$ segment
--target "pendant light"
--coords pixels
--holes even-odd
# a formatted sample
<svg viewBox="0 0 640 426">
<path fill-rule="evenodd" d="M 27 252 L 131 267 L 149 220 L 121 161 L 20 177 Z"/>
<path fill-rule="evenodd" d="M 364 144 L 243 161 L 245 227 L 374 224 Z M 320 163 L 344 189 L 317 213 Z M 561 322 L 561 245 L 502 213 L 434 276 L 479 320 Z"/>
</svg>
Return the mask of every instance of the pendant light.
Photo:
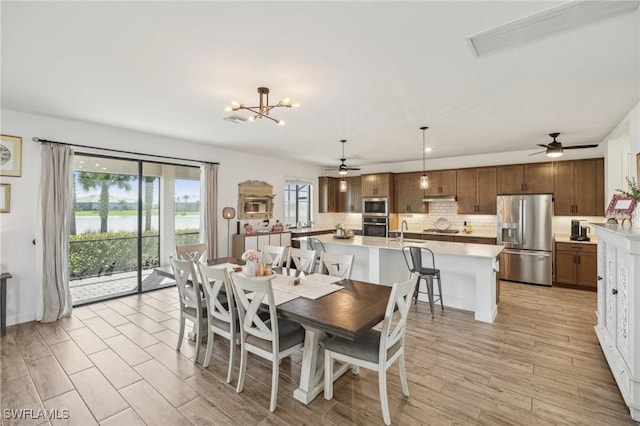
<svg viewBox="0 0 640 426">
<path fill-rule="evenodd" d="M 346 179 L 342 178 L 339 182 L 339 191 L 343 193 L 347 192 L 347 183 Z"/>
<path fill-rule="evenodd" d="M 426 150 L 425 143 L 425 131 L 429 128 L 426 126 L 420 128 L 421 131 L 422 129 L 423 135 L 422 155 L 423 171 L 422 175 L 420 178 L 420 188 L 423 189 L 428 189 L 429 187 L 429 179 L 425 172 L 425 148 Z"/>
</svg>

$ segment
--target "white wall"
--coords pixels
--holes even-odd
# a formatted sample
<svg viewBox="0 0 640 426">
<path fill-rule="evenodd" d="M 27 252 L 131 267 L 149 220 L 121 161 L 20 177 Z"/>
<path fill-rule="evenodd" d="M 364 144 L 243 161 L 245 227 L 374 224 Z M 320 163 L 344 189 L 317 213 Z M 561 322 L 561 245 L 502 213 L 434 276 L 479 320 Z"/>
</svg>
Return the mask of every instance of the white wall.
<svg viewBox="0 0 640 426">
<path fill-rule="evenodd" d="M 35 238 L 36 222 L 36 201 L 38 196 L 40 163 L 40 144 L 32 142 L 33 137 L 76 144 L 215 162 L 220 162 L 218 203 L 219 255 L 225 255 L 227 251 L 227 222 L 221 216 L 221 209 L 226 206 L 237 207 L 237 183 L 248 180 L 262 180 L 274 185 L 275 200 L 274 219 L 284 219 L 283 191 L 285 176 L 313 180 L 317 185 L 317 178 L 322 172 L 322 168 L 314 165 L 271 158 L 217 148 L 203 144 L 119 128 L 83 122 L 28 114 L 2 109 L 2 134 L 22 136 L 22 176 L 17 178 L 1 177 L 0 182 L 11 184 L 11 213 L 0 215 L 0 266 L 14 276 L 7 283 L 7 325 L 34 320 L 36 315 L 36 296 L 38 292 L 34 263 L 35 249 L 31 242 Z M 231 221 L 232 234 L 235 230 L 235 221 Z"/>
</svg>

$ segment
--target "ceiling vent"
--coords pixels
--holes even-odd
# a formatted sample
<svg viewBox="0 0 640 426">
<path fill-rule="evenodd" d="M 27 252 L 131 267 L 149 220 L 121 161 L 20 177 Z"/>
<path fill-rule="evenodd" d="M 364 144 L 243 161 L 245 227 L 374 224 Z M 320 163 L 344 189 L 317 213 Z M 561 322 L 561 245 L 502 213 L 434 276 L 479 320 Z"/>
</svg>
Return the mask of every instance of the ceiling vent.
<svg viewBox="0 0 640 426">
<path fill-rule="evenodd" d="M 224 120 L 234 123 L 243 123 L 247 121 L 247 118 L 237 115 L 229 115 L 231 116 L 224 117 Z"/>
<path fill-rule="evenodd" d="M 509 23 L 471 36 L 467 38 L 475 57 L 481 57 L 505 50 L 511 49 L 579 27 L 620 15 L 636 11 L 639 6 L 640 2 L 623 0 L 609 1 L 572 1 L 557 7 L 552 8 Z"/>
</svg>

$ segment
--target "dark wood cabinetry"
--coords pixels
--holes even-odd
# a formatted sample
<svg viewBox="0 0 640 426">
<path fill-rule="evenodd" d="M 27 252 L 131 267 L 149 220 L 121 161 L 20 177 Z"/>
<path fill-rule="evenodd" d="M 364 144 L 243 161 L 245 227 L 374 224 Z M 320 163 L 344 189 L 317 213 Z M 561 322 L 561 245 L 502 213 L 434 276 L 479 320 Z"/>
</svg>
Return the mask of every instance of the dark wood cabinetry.
<svg viewBox="0 0 640 426">
<path fill-rule="evenodd" d="M 454 242 L 454 236 L 452 235 L 446 235 L 426 234 L 421 234 L 423 240 L 442 241 L 450 242 Z"/>
<path fill-rule="evenodd" d="M 361 175 L 361 197 L 391 197 L 393 192 L 393 175 L 390 173 L 381 173 L 377 174 Z"/>
<path fill-rule="evenodd" d="M 337 197 L 338 199 L 336 212 L 353 213 L 362 213 L 361 180 L 361 176 L 355 176 L 353 177 L 348 177 L 344 178 L 347 184 L 346 192 L 340 192 L 340 179 L 337 179 Z"/>
<path fill-rule="evenodd" d="M 564 285 L 585 287 L 593 289 L 597 288 L 597 246 L 594 244 L 584 244 L 556 242 L 555 265 L 555 280 L 556 284 Z"/>
<path fill-rule="evenodd" d="M 457 186 L 458 214 L 496 214 L 496 207 L 497 185 L 496 179 L 497 171 L 496 167 L 479 168 L 461 169 L 457 171 Z"/>
<path fill-rule="evenodd" d="M 531 164 L 509 165 L 497 167 L 498 193 L 502 195 L 515 194 L 536 194 L 553 193 L 554 189 L 553 163 L 533 163 Z"/>
<path fill-rule="evenodd" d="M 428 204 L 421 201 L 424 196 L 424 190 L 420 188 L 420 178 L 423 172 L 414 172 L 410 173 L 394 174 L 394 189 L 395 201 L 394 212 L 401 213 L 428 213 Z"/>
<path fill-rule="evenodd" d="M 445 195 L 456 196 L 456 185 L 457 179 L 456 174 L 456 170 L 444 170 L 442 171 L 429 171 L 425 173 L 429 178 L 429 186 L 425 191 L 425 195 Z"/>
<path fill-rule="evenodd" d="M 331 213 L 336 212 L 337 206 L 337 187 L 338 183 L 336 178 L 328 177 L 319 177 L 318 200 L 318 209 L 319 213 Z"/>
<path fill-rule="evenodd" d="M 604 159 L 590 159 L 588 160 L 581 160 L 558 162 L 556 166 L 554 200 L 554 214 L 569 216 L 575 215 L 592 216 L 601 216 L 604 212 Z"/>
<path fill-rule="evenodd" d="M 454 242 L 470 243 L 477 244 L 496 245 L 496 238 L 477 237 L 469 236 L 460 236 L 456 235 L 455 237 L 454 235 Z"/>
</svg>

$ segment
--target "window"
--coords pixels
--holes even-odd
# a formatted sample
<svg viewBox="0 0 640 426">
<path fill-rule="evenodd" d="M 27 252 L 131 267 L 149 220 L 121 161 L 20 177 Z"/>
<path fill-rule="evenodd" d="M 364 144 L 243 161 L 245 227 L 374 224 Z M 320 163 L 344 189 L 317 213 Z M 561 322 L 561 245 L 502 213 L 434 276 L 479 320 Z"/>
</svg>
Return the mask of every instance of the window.
<svg viewBox="0 0 640 426">
<path fill-rule="evenodd" d="M 284 196 L 285 204 L 285 223 L 294 226 L 298 222 L 306 223 L 311 221 L 311 205 L 312 187 L 310 184 L 297 182 L 289 182 L 285 184 Z"/>
</svg>

